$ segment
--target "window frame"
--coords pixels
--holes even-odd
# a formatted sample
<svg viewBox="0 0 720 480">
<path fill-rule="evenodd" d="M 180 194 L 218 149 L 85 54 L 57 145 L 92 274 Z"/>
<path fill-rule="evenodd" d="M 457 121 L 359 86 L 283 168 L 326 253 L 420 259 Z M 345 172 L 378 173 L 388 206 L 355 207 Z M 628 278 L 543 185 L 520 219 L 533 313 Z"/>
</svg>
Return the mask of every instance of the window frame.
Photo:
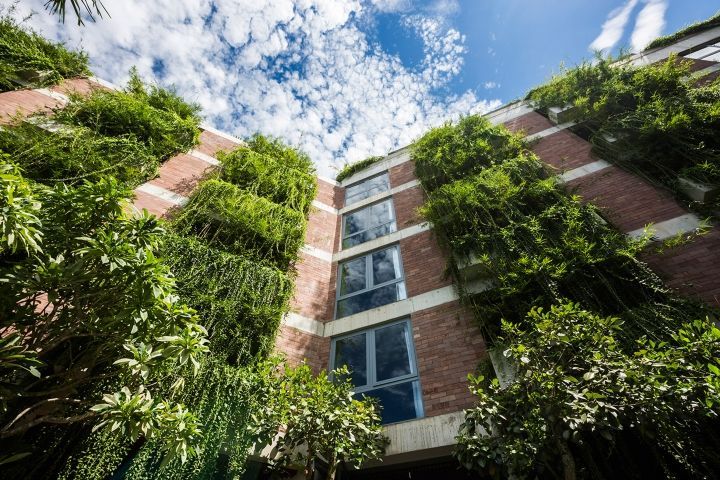
<svg viewBox="0 0 720 480">
<path fill-rule="evenodd" d="M 417 357 L 414 342 L 411 320 L 408 316 L 401 319 L 383 323 L 333 337 L 331 341 L 330 356 L 330 371 L 340 366 L 335 365 L 337 341 L 365 333 L 366 377 L 366 385 L 362 387 L 353 386 L 353 395 L 358 394 L 403 383 L 409 383 L 416 382 L 417 389 L 413 386 L 415 412 L 419 414 L 414 418 L 400 421 L 410 421 L 424 418 L 425 414 L 420 379 L 417 362 Z M 377 382 L 377 367 L 375 341 L 375 332 L 381 329 L 404 323 L 407 333 L 406 344 L 410 369 L 410 373 L 382 381 Z"/>
<path fill-rule="evenodd" d="M 340 261 L 337 265 L 335 301 L 335 313 L 334 318 L 338 320 L 338 303 L 342 300 L 390 285 L 406 281 L 403 265 L 402 257 L 399 243 L 384 246 L 351 258 Z M 390 249 L 393 248 L 397 251 L 398 266 L 400 277 L 375 285 L 369 286 L 373 281 L 373 274 L 372 255 L 381 251 Z M 341 296 L 342 272 L 342 266 L 347 263 L 357 260 L 361 258 L 365 258 L 365 281 L 366 288 Z M 407 299 L 407 291 L 404 285 L 405 294 L 405 298 L 386 304 L 387 305 L 403 300 Z M 354 313 L 357 314 L 369 310 L 369 309 Z M 374 309 L 379 307 L 370 307 Z M 351 314 L 342 318 L 355 314 Z"/>
<path fill-rule="evenodd" d="M 353 201 L 352 203 L 348 203 L 348 189 L 358 186 L 362 184 L 370 181 L 381 176 L 387 176 L 387 189 L 377 193 L 376 195 L 387 192 L 391 191 L 390 179 L 388 169 L 363 179 L 350 185 L 345 186 L 344 189 L 345 196 L 344 197 L 344 206 L 347 207 L 354 204 L 362 201 L 368 198 L 370 198 L 375 195 L 369 195 L 365 197 L 358 200 Z"/>
<path fill-rule="evenodd" d="M 355 247 L 362 244 L 382 237 L 388 235 L 397 231 L 397 219 L 395 210 L 393 196 L 387 197 L 372 203 L 342 214 L 340 242 L 340 246 L 341 250 Z M 391 213 L 391 219 L 387 222 L 365 228 L 365 229 L 354 233 L 348 236 L 345 236 L 346 223 L 349 216 L 355 214 L 364 210 L 368 210 L 383 203 L 389 203 L 389 209 Z M 373 229 L 378 228 L 392 223 L 394 226 L 394 230 L 388 233 L 360 243 L 348 247 L 344 247 L 344 243 L 346 239 L 356 236 Z"/>
</svg>

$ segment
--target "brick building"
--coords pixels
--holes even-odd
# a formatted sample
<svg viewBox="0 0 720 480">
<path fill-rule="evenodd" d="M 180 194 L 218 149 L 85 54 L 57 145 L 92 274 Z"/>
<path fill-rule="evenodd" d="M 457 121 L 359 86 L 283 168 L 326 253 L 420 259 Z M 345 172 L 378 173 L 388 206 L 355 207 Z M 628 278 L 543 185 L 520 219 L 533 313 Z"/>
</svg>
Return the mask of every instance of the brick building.
<svg viewBox="0 0 720 480">
<path fill-rule="evenodd" d="M 339 183 L 319 177 L 319 192 L 311 215 L 291 313 L 285 318 L 276 346 L 294 362 L 305 360 L 318 371 L 346 364 L 351 367 L 357 391 L 377 396 L 383 404 L 387 435 L 392 439 L 383 464 L 350 474 L 350 478 L 440 478 L 437 471 L 443 471 L 442 478 L 466 478 L 449 457 L 464 409 L 473 403 L 465 378 L 487 354 L 485 344 L 468 311 L 460 305 L 458 295 L 445 272 L 446 260 L 435 239 L 431 226 L 419 217 L 416 210 L 424 202 L 424 193 L 415 175 L 408 147 L 390 153 L 383 159 Z M 524 134 L 532 149 L 583 201 L 594 203 L 615 228 L 632 237 L 641 235 L 649 224 L 657 242 L 698 229 L 702 220 L 669 191 L 594 155 L 590 143 L 575 132 L 576 123 L 568 120 L 568 109 L 558 107 L 545 116 L 520 100 L 485 115 L 490 122 Z M 720 307 L 720 226 L 711 224 L 709 233 L 662 253 L 648 254 L 645 260 L 673 289 Z M 702 84 L 720 76 L 720 28 L 713 28 L 686 37 L 673 44 L 631 57 L 629 61 L 638 66 L 664 60 L 673 53 L 692 62 L 693 75 Z M 489 288 L 487 281 L 477 280 L 477 289 Z M 686 192 L 693 200 L 698 192 Z"/>
<path fill-rule="evenodd" d="M 384 462 L 349 475 L 354 478 L 467 478 L 449 457 L 464 409 L 473 403 L 465 378 L 487 354 L 485 343 L 470 314 L 460 304 L 458 294 L 445 272 L 447 260 L 435 240 L 432 227 L 416 213 L 424 198 L 407 146 L 339 183 L 325 178 L 318 178 L 319 191 L 311 213 L 291 311 L 284 320 L 275 346 L 293 362 L 305 360 L 317 371 L 347 364 L 352 368 L 356 391 L 380 397 L 390 443 Z M 535 152 L 576 194 L 598 206 L 606 219 L 626 235 L 637 236 L 651 223 L 657 241 L 697 230 L 702 220 L 670 192 L 593 154 L 590 144 L 574 132 L 575 122 L 562 120 L 566 112 L 561 106 L 546 117 L 521 100 L 487 114 L 487 120 L 524 134 Z M 135 205 L 160 216 L 183 204 L 202 177 L 217 166 L 216 152 L 241 144 L 239 139 L 205 126 L 196 149 L 176 156 L 162 165 L 158 177 L 137 188 Z M 662 253 L 650 253 L 645 260 L 674 289 L 719 307 L 720 299 L 720 226 L 711 224 L 709 233 Z M 708 82 L 720 75 L 720 26 L 692 34 L 671 45 L 631 57 L 629 61 L 639 65 L 662 61 L 673 52 L 691 61 L 697 81 Z M 0 93 L 0 125 L 19 112 L 25 114 L 56 108 L 67 102 L 67 92 L 109 87 L 98 79 L 74 79 L 52 88 Z M 687 195 L 701 197 L 708 192 L 689 189 Z M 476 284 L 477 289 L 490 288 L 481 278 Z"/>
</svg>

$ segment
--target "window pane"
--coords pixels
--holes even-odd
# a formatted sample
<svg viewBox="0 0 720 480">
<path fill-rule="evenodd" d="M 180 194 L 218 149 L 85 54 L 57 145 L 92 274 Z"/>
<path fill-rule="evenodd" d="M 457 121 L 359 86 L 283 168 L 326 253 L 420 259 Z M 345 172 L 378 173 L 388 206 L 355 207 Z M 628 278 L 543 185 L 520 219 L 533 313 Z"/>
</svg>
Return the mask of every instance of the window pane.
<svg viewBox="0 0 720 480">
<path fill-rule="evenodd" d="M 369 214 L 371 210 L 367 209 L 363 209 L 345 216 L 345 225 L 344 236 L 349 236 L 366 229 L 373 225 L 367 221 L 371 219 Z"/>
<path fill-rule="evenodd" d="M 376 227 L 343 239 L 343 248 L 348 248 L 380 237 L 396 231 L 396 226 L 395 221 L 387 224 Z"/>
<path fill-rule="evenodd" d="M 370 212 L 370 221 L 369 226 L 375 226 L 387 223 L 393 220 L 393 210 L 391 207 L 391 199 L 380 203 L 369 206 Z"/>
<path fill-rule="evenodd" d="M 335 351 L 334 368 L 346 365 L 351 372 L 351 382 L 357 387 L 362 386 L 367 384 L 367 372 L 366 333 L 355 335 L 337 340 L 335 346 Z"/>
<path fill-rule="evenodd" d="M 389 190 L 389 178 L 387 172 L 372 178 L 352 186 L 346 188 L 345 205 L 347 206 L 360 201 L 373 195 Z"/>
<path fill-rule="evenodd" d="M 385 327 L 375 330 L 375 345 L 376 379 L 378 382 L 410 374 L 411 370 L 408 348 L 409 342 L 406 322 Z"/>
<path fill-rule="evenodd" d="M 374 253 L 372 254 L 373 276 L 373 284 L 378 285 L 401 277 L 398 253 L 398 249 L 394 247 Z"/>
<path fill-rule="evenodd" d="M 380 306 L 386 305 L 405 298 L 404 282 L 388 285 L 355 295 L 338 301 L 337 318 L 340 318 Z"/>
<path fill-rule="evenodd" d="M 340 283 L 340 295 L 346 295 L 366 288 L 366 257 L 361 257 L 341 264 L 340 273 L 341 278 Z"/>
<path fill-rule="evenodd" d="M 411 381 L 378 389 L 371 390 L 357 394 L 356 397 L 367 396 L 377 398 L 382 408 L 381 415 L 383 424 L 392 423 L 417 418 L 422 414 L 418 409 L 419 402 L 416 402 L 416 396 L 419 396 L 419 385 L 417 381 Z"/>
</svg>

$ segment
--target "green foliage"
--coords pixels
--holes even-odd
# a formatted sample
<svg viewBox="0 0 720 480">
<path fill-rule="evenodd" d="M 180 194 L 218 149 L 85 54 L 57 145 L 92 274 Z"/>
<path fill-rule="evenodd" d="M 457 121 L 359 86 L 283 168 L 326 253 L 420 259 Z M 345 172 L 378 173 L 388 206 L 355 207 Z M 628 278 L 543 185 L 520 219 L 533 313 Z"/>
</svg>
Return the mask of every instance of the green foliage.
<svg viewBox="0 0 720 480">
<path fill-rule="evenodd" d="M 196 239 L 174 235 L 168 235 L 159 254 L 175 275 L 181 299 L 202 314 L 203 322 L 209 333 L 211 349 L 215 355 L 231 364 L 247 365 L 253 358 L 266 356 L 272 350 L 280 318 L 287 311 L 293 285 L 287 273 L 253 259 L 228 253 L 220 249 L 211 247 Z"/>
<path fill-rule="evenodd" d="M 90 409 L 104 391 L 125 386 L 136 390 L 145 384 L 152 384 L 162 370 L 182 370 L 185 363 L 196 364 L 205 354 L 205 331 L 199 324 L 195 312 L 178 302 L 174 282 L 168 270 L 155 256 L 164 234 L 156 219 L 145 215 L 134 219 L 122 210 L 130 193 L 111 178 L 72 187 L 61 185 L 51 188 L 29 183 L 4 164 L 1 191 L 33 196 L 26 199 L 24 207 L 32 212 L 37 246 L 31 253 L 8 250 L 0 257 L 0 332 L 15 332 L 23 341 L 22 356 L 33 359 L 34 369 L 23 365 L 0 372 L 7 411 L 0 414 L 2 449 L 8 449 L 12 440 L 40 424 L 77 424 L 94 419 L 113 418 L 114 410 Z M 144 415 L 144 404 L 130 402 L 122 410 L 128 415 L 120 426 L 167 439 L 168 454 L 183 453 L 197 434 L 189 422 L 185 431 L 181 419 L 191 420 L 184 408 L 162 402 L 162 418 L 146 429 L 132 420 Z M 21 237 L 28 224 L 9 222 L 16 239 Z M 132 358 L 123 359 L 126 351 L 132 352 Z M 11 344 L 2 349 L 6 353 L 15 346 Z M 154 351 L 161 354 L 136 355 Z"/>
<path fill-rule="evenodd" d="M 117 91 L 95 90 L 86 96 L 72 95 L 70 104 L 55 114 L 54 119 L 64 124 L 84 126 L 103 135 L 110 136 L 130 136 L 146 146 L 150 152 L 161 160 L 167 159 L 176 154 L 188 150 L 197 144 L 200 132 L 199 125 L 198 106 L 184 103 L 175 93 L 152 87 L 149 92 L 135 73 L 131 71 L 131 79 L 126 91 Z"/>
<path fill-rule="evenodd" d="M 459 432 L 456 456 L 468 468 L 500 468 L 500 476 L 523 478 L 563 469 L 565 478 L 613 478 L 631 471 L 628 464 L 615 465 L 607 458 L 628 430 L 644 443 L 660 450 L 651 460 L 662 465 L 666 473 L 674 472 L 700 478 L 711 473 L 717 465 L 698 457 L 697 433 L 705 419 L 718 417 L 720 395 L 720 371 L 716 359 L 720 351 L 720 330 L 709 320 L 686 323 L 665 342 L 655 342 L 644 337 L 638 340 L 633 353 L 625 353 L 621 347 L 622 323 L 619 319 L 592 314 L 571 303 L 553 306 L 549 311 L 534 309 L 529 312 L 525 328 L 509 323 L 503 323 L 503 333 L 509 344 L 504 354 L 516 368 L 513 379 L 502 387 L 496 378 L 486 387 L 483 377 L 471 377 L 471 389 L 478 398 L 478 405 L 466 411 L 465 421 Z"/>
<path fill-rule="evenodd" d="M 311 175 L 315 174 L 314 164 L 308 155 L 299 150 L 287 145 L 277 138 L 257 133 L 245 141 L 248 148 L 259 154 L 274 158 L 280 164 L 287 168 L 292 168 Z"/>
<path fill-rule="evenodd" d="M 455 126 L 449 123 L 431 130 L 412 145 L 412 152 L 417 176 L 421 179 L 426 189 L 434 189 L 444 184 L 460 178 L 464 175 L 477 172 L 504 159 L 519 156 L 523 149 L 523 145 L 519 137 L 513 135 L 505 129 L 493 127 L 487 120 L 479 115 L 463 117 Z"/>
<path fill-rule="evenodd" d="M 59 83 L 62 79 L 90 74 L 87 54 L 80 52 L 72 52 L 66 49 L 62 44 L 51 42 L 20 25 L 8 15 L 2 15 L 9 12 L 0 11 L 0 92 L 23 88 L 16 80 L 23 77 L 27 78 L 33 86 L 37 87 L 53 85 Z M 35 71 L 40 74 L 35 76 Z"/>
<path fill-rule="evenodd" d="M 340 182 L 345 179 L 350 177 L 356 173 L 384 159 L 384 156 L 372 156 L 367 158 L 353 163 L 347 164 L 340 170 L 336 176 L 336 181 Z"/>
<path fill-rule="evenodd" d="M 678 174 L 709 183 L 720 183 L 720 173 L 717 166 L 720 162 L 720 140 L 716 134 L 720 125 L 720 81 L 699 87 L 687 79 L 689 64 L 671 56 L 667 61 L 639 68 L 615 63 L 609 58 L 599 59 L 594 63 L 584 63 L 577 67 L 563 72 L 544 85 L 530 92 L 527 97 L 539 108 L 561 105 L 575 105 L 584 127 L 591 132 L 591 140 L 599 156 L 612 160 L 673 188 Z"/>
<path fill-rule="evenodd" d="M 112 176 L 121 182 L 133 187 L 140 184 L 156 175 L 159 161 L 134 135 L 104 136 L 86 127 L 67 127 L 49 122 L 43 115 L 0 130 L 0 150 L 10 153 L 15 161 L 23 170 L 27 177 L 46 183 L 62 182 L 66 184 L 76 184 L 86 180 L 96 181 L 105 176 Z"/>
<path fill-rule="evenodd" d="M 41 251 L 40 244 L 42 236 L 40 229 L 41 225 L 38 216 L 40 208 L 40 203 L 36 198 L 31 183 L 21 176 L 19 169 L 13 164 L 9 162 L 9 156 L 0 153 L 0 255 L 7 252 L 14 253 L 22 249 L 28 254 Z"/>
<path fill-rule="evenodd" d="M 703 31 L 720 26 L 720 12 L 706 20 L 689 25 L 688 26 L 673 34 L 656 38 L 649 44 L 648 44 L 644 51 L 648 51 L 654 49 L 670 45 L 679 41 L 685 37 Z"/>
<path fill-rule="evenodd" d="M 332 480 L 337 465 L 342 462 L 357 466 L 368 460 L 381 458 L 388 440 L 382 433 L 379 413 L 374 402 L 369 399 L 358 400 L 353 398 L 353 387 L 346 368 L 330 372 L 331 380 L 324 371 L 315 377 L 308 365 L 302 364 L 296 367 L 270 362 L 261 367 L 259 376 L 261 385 L 258 410 L 248 428 L 255 438 L 256 449 L 261 449 L 275 441 L 274 454 L 270 459 L 274 464 L 285 466 L 299 466 L 303 468 L 307 479 L 314 479 L 314 466 L 318 459 L 324 460 L 329 466 L 326 478 Z"/>
<path fill-rule="evenodd" d="M 279 204 L 306 214 L 317 192 L 316 178 L 312 174 L 284 165 L 282 160 L 245 148 L 239 148 L 229 153 L 219 155 L 222 165 L 221 175 L 222 179 L 256 195 L 264 197 Z"/>
<path fill-rule="evenodd" d="M 175 229 L 185 234 L 192 233 L 215 245 L 220 245 L 230 252 L 241 255 L 253 255 L 260 259 L 270 261 L 282 268 L 287 268 L 289 264 L 297 258 L 298 253 L 304 242 L 305 219 L 303 214 L 247 192 L 227 182 L 212 179 L 205 182 L 196 190 L 187 206 L 180 212 L 175 220 Z"/>
</svg>

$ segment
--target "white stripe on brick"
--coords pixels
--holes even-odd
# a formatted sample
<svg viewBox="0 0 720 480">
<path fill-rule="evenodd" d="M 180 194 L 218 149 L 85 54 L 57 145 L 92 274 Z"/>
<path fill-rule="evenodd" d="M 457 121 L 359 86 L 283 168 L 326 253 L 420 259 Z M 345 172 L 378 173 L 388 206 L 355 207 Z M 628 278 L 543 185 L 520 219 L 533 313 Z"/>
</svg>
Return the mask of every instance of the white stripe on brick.
<svg viewBox="0 0 720 480">
<path fill-rule="evenodd" d="M 647 228 L 651 235 L 653 240 L 660 241 L 670 238 L 679 234 L 690 233 L 696 231 L 702 226 L 702 222 L 696 215 L 688 213 L 665 221 L 649 225 Z M 627 233 L 628 236 L 634 239 L 642 237 L 645 232 L 645 228 L 640 228 Z"/>
<path fill-rule="evenodd" d="M 320 210 L 322 210 L 335 215 L 339 215 L 339 210 L 333 207 L 316 200 L 313 200 L 312 203 L 313 206 Z"/>
<path fill-rule="evenodd" d="M 340 252 L 333 254 L 332 261 L 341 261 L 350 258 L 354 256 L 363 254 L 390 244 L 395 243 L 401 240 L 420 233 L 430 230 L 431 226 L 429 222 L 425 222 L 420 224 L 411 226 L 381 237 L 344 250 Z"/>
<path fill-rule="evenodd" d="M 598 160 L 582 166 L 569 170 L 557 177 L 562 182 L 568 182 L 610 167 L 611 164 L 603 160 Z"/>
<path fill-rule="evenodd" d="M 211 126 L 206 123 L 201 123 L 200 128 L 211 133 L 231 141 L 239 145 L 245 145 L 245 142 L 238 138 L 228 133 L 218 130 Z"/>
<path fill-rule="evenodd" d="M 217 159 L 198 150 L 193 149 L 188 152 L 188 155 L 203 161 L 211 165 L 216 166 L 220 165 L 221 162 Z"/>
<path fill-rule="evenodd" d="M 384 192 L 372 196 L 343 208 L 338 211 L 342 214 L 359 209 L 363 207 L 379 201 L 413 187 L 420 185 L 420 180 L 412 180 Z"/>
<path fill-rule="evenodd" d="M 544 130 L 531 135 L 525 137 L 524 140 L 530 142 L 538 139 L 543 138 L 576 125 L 576 122 L 570 121 Z"/>
<path fill-rule="evenodd" d="M 324 336 L 324 323 L 314 319 L 302 316 L 293 312 L 288 312 L 284 317 L 282 321 L 282 325 L 294 328 L 298 330 L 320 336 Z"/>
<path fill-rule="evenodd" d="M 319 259 L 325 261 L 329 263 L 333 261 L 333 253 L 325 251 L 313 246 L 305 244 L 300 251 L 302 252 Z"/>
<path fill-rule="evenodd" d="M 159 186 L 150 183 L 146 183 L 136 188 L 137 191 L 140 191 L 151 195 L 179 206 L 185 205 L 188 201 L 188 197 L 181 195 Z"/>
<path fill-rule="evenodd" d="M 55 92 L 49 89 L 45 88 L 39 88 L 32 91 L 34 91 L 59 101 L 65 104 L 69 103 L 70 100 L 69 97 L 61 93 Z"/>
</svg>

